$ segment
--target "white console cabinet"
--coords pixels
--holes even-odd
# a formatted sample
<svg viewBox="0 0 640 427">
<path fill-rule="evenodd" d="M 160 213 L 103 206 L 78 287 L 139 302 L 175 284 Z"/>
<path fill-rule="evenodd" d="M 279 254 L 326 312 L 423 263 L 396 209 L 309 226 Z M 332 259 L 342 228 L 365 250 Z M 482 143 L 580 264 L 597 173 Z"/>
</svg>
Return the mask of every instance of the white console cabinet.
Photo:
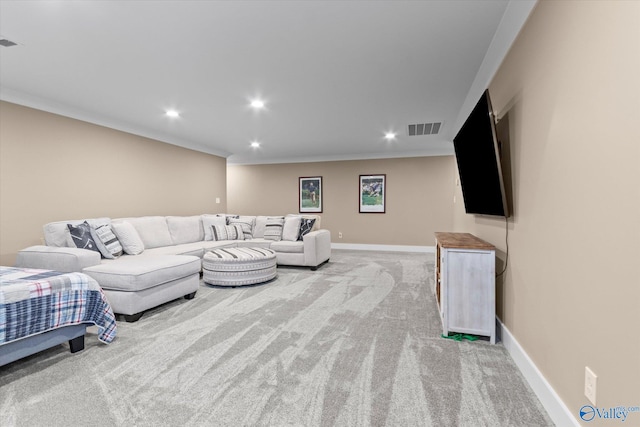
<svg viewBox="0 0 640 427">
<path fill-rule="evenodd" d="M 496 327 L 495 308 L 495 247 L 488 243 L 468 233 L 435 232 L 436 242 L 435 294 L 443 326 L 443 334 L 447 335 L 451 332 L 464 333 L 489 337 L 491 344 L 495 344 L 495 331 Z"/>
</svg>

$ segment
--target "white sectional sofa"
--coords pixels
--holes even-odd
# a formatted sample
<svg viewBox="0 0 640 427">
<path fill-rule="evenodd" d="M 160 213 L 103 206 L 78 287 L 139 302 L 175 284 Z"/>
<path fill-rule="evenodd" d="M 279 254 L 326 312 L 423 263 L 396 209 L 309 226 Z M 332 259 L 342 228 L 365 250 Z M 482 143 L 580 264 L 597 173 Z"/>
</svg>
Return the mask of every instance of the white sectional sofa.
<svg viewBox="0 0 640 427">
<path fill-rule="evenodd" d="M 18 252 L 16 267 L 51 269 L 63 272 L 82 272 L 92 277 L 101 285 L 115 313 L 124 314 L 127 321 L 137 321 L 145 310 L 183 296 L 188 299 L 193 298 L 198 288 L 203 255 L 212 249 L 228 247 L 247 246 L 269 248 L 275 251 L 278 265 L 305 266 L 314 270 L 329 260 L 331 253 L 331 239 L 329 230 L 320 229 L 320 217 L 305 215 L 269 216 L 207 215 L 192 216 L 151 216 L 113 219 L 107 218 L 60 221 L 47 224 L 43 228 L 45 245 L 33 246 Z M 90 229 L 93 242 L 78 243 L 77 229 Z M 96 230 L 107 230 L 118 242 L 105 242 L 103 234 L 100 238 Z"/>
</svg>

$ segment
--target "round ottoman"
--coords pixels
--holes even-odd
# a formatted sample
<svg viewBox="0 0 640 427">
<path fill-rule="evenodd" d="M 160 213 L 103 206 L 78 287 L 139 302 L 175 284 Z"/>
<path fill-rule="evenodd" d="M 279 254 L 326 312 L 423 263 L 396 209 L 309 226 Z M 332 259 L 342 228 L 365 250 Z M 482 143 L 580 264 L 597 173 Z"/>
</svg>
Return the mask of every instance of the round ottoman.
<svg viewBox="0 0 640 427">
<path fill-rule="evenodd" d="M 204 254 L 203 259 L 203 278 L 204 282 L 211 285 L 226 286 L 237 286 L 254 284 L 268 281 L 276 277 L 276 256 L 274 251 L 266 248 L 248 247 L 240 247 L 238 248 L 221 248 L 212 250 Z"/>
</svg>

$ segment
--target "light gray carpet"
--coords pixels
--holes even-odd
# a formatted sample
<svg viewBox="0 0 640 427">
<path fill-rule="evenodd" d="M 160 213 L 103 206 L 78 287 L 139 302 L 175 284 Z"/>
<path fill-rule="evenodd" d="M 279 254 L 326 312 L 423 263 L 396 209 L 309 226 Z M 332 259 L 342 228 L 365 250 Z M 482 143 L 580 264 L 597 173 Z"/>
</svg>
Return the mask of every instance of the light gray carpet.
<svg viewBox="0 0 640 427">
<path fill-rule="evenodd" d="M 194 300 L 178 300 L 146 313 L 137 323 L 118 322 L 118 338 L 110 345 L 99 344 L 92 327 L 83 352 L 71 355 L 63 345 L 0 368 L 0 426 L 114 425 L 121 426 L 239 426 L 243 425 L 306 426 L 548 426 L 552 422 L 501 344 L 493 346 L 486 341 L 457 342 L 441 338 L 441 326 L 433 295 L 433 254 L 334 251 L 331 262 L 315 272 L 299 268 L 279 268 L 279 277 L 268 284 L 241 288 L 212 288 L 202 284 Z"/>
</svg>

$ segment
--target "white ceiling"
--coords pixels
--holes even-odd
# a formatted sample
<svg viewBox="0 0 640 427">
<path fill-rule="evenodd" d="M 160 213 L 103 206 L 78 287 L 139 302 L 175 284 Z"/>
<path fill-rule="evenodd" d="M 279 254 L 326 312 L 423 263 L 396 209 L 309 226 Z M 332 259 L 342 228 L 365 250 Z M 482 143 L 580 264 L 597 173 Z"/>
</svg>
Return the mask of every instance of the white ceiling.
<svg viewBox="0 0 640 427">
<path fill-rule="evenodd" d="M 0 35 L 19 44 L 13 47 L 0 47 L 0 98 L 6 100 L 228 158 L 228 163 L 243 164 L 452 154 L 452 138 L 486 86 L 536 2 L 530 1 L 185 1 L 0 1 Z M 443 121 L 439 135 L 407 137 L 407 124 Z M 266 110 L 257 113 L 248 107 L 250 99 L 258 95 L 266 101 Z M 176 108 L 182 116 L 174 120 L 163 115 L 166 108 Z M 396 142 L 384 141 L 385 131 L 398 131 Z M 259 149 L 249 147 L 253 139 L 262 142 Z"/>
</svg>

